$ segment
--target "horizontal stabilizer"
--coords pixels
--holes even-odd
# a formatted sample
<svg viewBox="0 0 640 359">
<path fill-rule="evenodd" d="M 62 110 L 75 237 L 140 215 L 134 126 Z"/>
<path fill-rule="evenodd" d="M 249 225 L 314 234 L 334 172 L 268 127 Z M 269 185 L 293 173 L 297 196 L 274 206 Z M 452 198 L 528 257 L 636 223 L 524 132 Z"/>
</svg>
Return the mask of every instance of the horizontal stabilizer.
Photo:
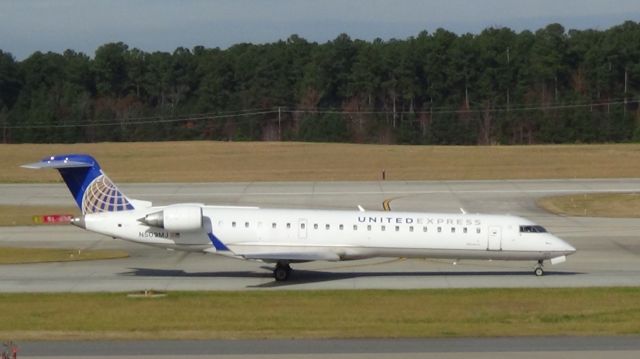
<svg viewBox="0 0 640 359">
<path fill-rule="evenodd" d="M 91 167 L 95 164 L 91 163 L 69 160 L 51 160 L 43 161 L 23 165 L 20 167 L 31 169 L 54 168 L 54 169 L 65 168 L 74 168 Z"/>
</svg>

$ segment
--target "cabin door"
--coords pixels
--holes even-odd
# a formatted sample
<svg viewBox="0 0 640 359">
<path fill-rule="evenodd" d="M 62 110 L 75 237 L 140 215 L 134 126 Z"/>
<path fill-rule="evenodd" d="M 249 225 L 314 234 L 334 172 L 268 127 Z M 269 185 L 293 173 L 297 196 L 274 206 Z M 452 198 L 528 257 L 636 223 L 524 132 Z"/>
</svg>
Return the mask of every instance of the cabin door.
<svg viewBox="0 0 640 359">
<path fill-rule="evenodd" d="M 487 250 L 492 251 L 497 251 L 501 250 L 501 238 L 502 240 L 501 231 L 501 227 L 497 226 L 490 226 L 488 232 L 488 245 Z"/>
<path fill-rule="evenodd" d="M 307 219 L 299 219 L 298 222 L 298 238 L 301 239 L 306 239 L 307 237 Z"/>
</svg>

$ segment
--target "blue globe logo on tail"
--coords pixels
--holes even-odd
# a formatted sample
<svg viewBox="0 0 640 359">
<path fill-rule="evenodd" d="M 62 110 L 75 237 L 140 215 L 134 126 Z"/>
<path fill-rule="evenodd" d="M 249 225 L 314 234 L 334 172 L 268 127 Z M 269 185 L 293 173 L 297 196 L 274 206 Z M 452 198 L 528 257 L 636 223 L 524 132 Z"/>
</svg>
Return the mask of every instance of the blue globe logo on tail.
<svg viewBox="0 0 640 359">
<path fill-rule="evenodd" d="M 106 175 L 102 174 L 94 179 L 84 193 L 81 207 L 83 214 L 101 212 L 105 212 L 133 210 L 133 206 L 125 195 L 121 193 L 113 183 Z"/>
</svg>

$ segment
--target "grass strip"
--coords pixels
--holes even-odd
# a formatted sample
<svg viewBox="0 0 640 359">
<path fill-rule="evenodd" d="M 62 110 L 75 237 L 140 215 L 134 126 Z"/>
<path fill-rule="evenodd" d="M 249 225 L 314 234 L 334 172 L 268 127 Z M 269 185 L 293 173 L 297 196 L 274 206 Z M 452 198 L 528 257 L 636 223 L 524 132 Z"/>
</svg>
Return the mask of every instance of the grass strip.
<svg viewBox="0 0 640 359">
<path fill-rule="evenodd" d="M 38 248 L 0 247 L 0 264 L 25 264 L 30 263 L 53 262 L 83 261 L 90 260 L 116 259 L 128 257 L 128 253 L 121 250 L 86 250 L 64 249 Z"/>
<path fill-rule="evenodd" d="M 636 193 L 586 193 L 578 194 L 540 198 L 537 202 L 538 206 L 552 213 L 570 216 L 599 217 L 622 218 L 640 218 L 640 194 Z"/>
<path fill-rule="evenodd" d="M 453 180 L 498 179 L 583 178 L 640 178 L 640 144 L 565 145 L 503 146 L 427 146 L 278 142 L 238 142 L 186 141 L 174 142 L 99 143 L 83 144 L 0 144 L 0 176 L 0 183 L 60 182 L 57 171 L 37 171 L 19 168 L 21 164 L 33 162 L 53 154 L 76 153 L 91 153 L 115 182 L 138 182 L 293 181 L 332 181 L 336 180 L 369 181 L 381 180 L 384 169 L 387 180 Z"/>
<path fill-rule="evenodd" d="M 171 292 L 160 298 L 128 298 L 125 293 L 53 294 L 0 294 L 0 322 L 6 323 L 0 331 L 0 337 L 15 340 L 195 339 L 307 338 L 402 338 L 423 337 L 601 335 L 640 335 L 640 288 L 581 288 L 576 289 L 470 289 L 393 291 L 388 290 L 334 291 L 253 291 L 231 292 Z"/>
<path fill-rule="evenodd" d="M 77 207 L 65 206 L 46 206 L 24 205 L 0 205 L 0 226 L 16 226 L 39 225 L 43 224 L 34 222 L 34 216 L 38 216 L 56 214 L 68 214 L 77 216 L 81 213 Z"/>
</svg>

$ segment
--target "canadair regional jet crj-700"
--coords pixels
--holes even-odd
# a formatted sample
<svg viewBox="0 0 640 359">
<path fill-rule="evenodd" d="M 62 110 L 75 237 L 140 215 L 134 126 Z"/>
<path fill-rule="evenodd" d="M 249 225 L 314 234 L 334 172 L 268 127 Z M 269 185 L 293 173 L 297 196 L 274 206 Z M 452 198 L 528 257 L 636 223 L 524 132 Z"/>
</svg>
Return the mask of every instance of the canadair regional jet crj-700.
<svg viewBox="0 0 640 359">
<path fill-rule="evenodd" d="M 150 202 L 131 199 L 124 195 L 103 172 L 94 157 L 82 154 L 49 156 L 39 162 L 22 166 L 28 168 L 54 168 L 58 170 L 82 212 L 82 216 L 73 219 L 72 224 L 90 231 L 120 239 L 169 249 L 217 254 L 237 258 L 275 263 L 274 276 L 277 281 L 288 280 L 291 270 L 290 264 L 313 261 L 336 261 L 383 257 L 507 260 L 536 261 L 535 276 L 543 275 L 543 262 L 548 259 L 553 264 L 562 262 L 576 250 L 571 245 L 549 233 L 543 227 L 523 218 L 505 215 L 457 214 L 373 211 L 278 209 L 266 209 L 254 207 L 211 206 L 194 203 L 185 203 L 154 207 Z"/>
</svg>

